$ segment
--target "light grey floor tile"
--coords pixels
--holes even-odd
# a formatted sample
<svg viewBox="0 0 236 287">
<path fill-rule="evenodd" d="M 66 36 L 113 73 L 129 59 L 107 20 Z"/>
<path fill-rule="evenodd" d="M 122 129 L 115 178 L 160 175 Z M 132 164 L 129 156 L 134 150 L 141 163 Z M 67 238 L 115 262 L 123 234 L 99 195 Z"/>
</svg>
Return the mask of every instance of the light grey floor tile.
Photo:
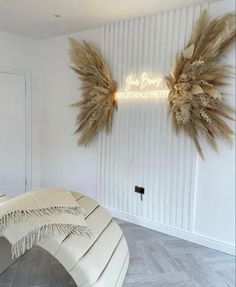
<svg viewBox="0 0 236 287">
<path fill-rule="evenodd" d="M 19 260 L 17 261 L 12 265 L 1 275 L 0 276 L 0 286 L 7 285 L 7 286 L 11 286 L 17 269 L 19 262 Z"/>
<path fill-rule="evenodd" d="M 127 276 L 130 276 L 143 274 L 152 274 L 153 272 L 149 265 L 143 257 L 131 257 L 130 259 L 130 263 L 129 268 L 127 274 Z"/>
<path fill-rule="evenodd" d="M 155 231 L 139 226 L 135 225 L 131 228 L 133 235 L 134 239 L 137 241 L 157 240 L 161 241 L 165 240 L 172 239 L 172 237 L 168 235 Z"/>
<path fill-rule="evenodd" d="M 154 270 L 158 273 L 162 273 L 177 272 L 181 271 L 180 267 L 178 265 L 168 252 L 158 241 L 152 241 L 154 240 L 150 241 L 146 241 L 138 242 L 139 245 L 140 243 L 140 249 L 142 249 L 143 253 L 143 257 L 148 261 L 153 270 Z"/>
<path fill-rule="evenodd" d="M 214 253 L 210 252 L 212 253 L 202 254 L 200 253 L 199 255 L 205 263 L 206 263 L 214 270 L 230 270 L 235 269 L 235 257 L 230 255 L 218 252 L 214 254 Z"/>
<path fill-rule="evenodd" d="M 192 287 L 191 283 L 189 280 L 187 275 L 182 272 L 174 272 L 176 273 L 157 274 L 146 276 L 138 275 L 140 276 L 127 276 L 123 285 L 123 287 L 173 287 L 177 287 L 175 286 L 181 287 L 185 286 L 186 287 Z"/>
<path fill-rule="evenodd" d="M 50 275 L 51 257 L 46 251 L 41 249 L 41 248 L 36 247 L 38 248 L 32 248 L 31 251 L 26 254 L 26 256 L 22 257 L 21 261 L 18 266 L 17 269 L 12 285 L 12 287 L 41 286 L 45 286 L 49 284 Z"/>
<path fill-rule="evenodd" d="M 201 253 L 205 254 L 207 252 L 208 248 L 201 246 L 197 244 L 180 239 L 176 238 L 173 238 L 169 240 L 165 240 L 163 243 L 164 246 L 168 251 L 171 255 L 184 254 L 197 254 L 199 255 Z"/>
<path fill-rule="evenodd" d="M 199 258 L 196 255 L 192 254 L 186 254 L 182 255 L 175 255 L 174 257 L 176 261 L 180 267 L 182 271 L 186 273 L 189 277 L 194 286 L 199 287 L 227 287 L 227 285 L 217 273 L 216 273 L 206 264 Z"/>
<path fill-rule="evenodd" d="M 131 228 L 133 225 L 129 223 L 125 223 L 127 224 L 121 224 L 121 227 L 124 233 L 125 237 L 126 238 L 129 249 L 130 258 L 134 257 L 141 256 L 141 253 L 139 248 L 138 248 L 136 240 L 135 240 L 133 235 L 132 228 Z"/>
<path fill-rule="evenodd" d="M 76 285 L 72 278 L 71 277 L 65 270 L 61 264 L 57 263 L 53 263 L 51 266 L 51 276 L 50 280 L 49 287 L 76 287 Z"/>
<path fill-rule="evenodd" d="M 235 269 L 236 268 L 232 269 L 217 271 L 217 272 L 221 277 L 226 284 L 231 287 L 235 287 L 236 285 L 236 276 Z"/>
</svg>

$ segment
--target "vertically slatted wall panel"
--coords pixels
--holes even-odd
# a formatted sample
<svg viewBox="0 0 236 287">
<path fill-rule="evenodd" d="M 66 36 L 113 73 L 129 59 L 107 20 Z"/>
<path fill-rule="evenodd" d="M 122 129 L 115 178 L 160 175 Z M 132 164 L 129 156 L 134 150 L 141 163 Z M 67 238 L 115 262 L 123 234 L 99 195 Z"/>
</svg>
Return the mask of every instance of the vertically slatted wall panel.
<svg viewBox="0 0 236 287">
<path fill-rule="evenodd" d="M 119 99 L 119 111 L 115 113 L 113 126 L 111 135 L 101 134 L 99 141 L 99 157 L 98 196 L 101 203 L 105 206 L 137 216 L 143 217 L 149 220 L 192 231 L 196 165 L 196 152 L 192 142 L 185 134 L 181 134 L 177 137 L 173 131 L 167 109 L 167 92 L 162 92 L 159 98 L 141 99 Z M 183 48 L 191 32 L 192 26 L 201 11 L 208 8 L 208 4 L 179 9 L 159 14 L 103 26 L 102 52 L 110 66 L 114 77 L 117 81 L 120 90 L 124 89 L 126 77 L 131 73 L 139 75 L 144 71 L 162 78 L 168 73 L 176 52 Z M 145 186 L 145 195 L 142 203 L 139 195 L 134 193 L 134 185 Z M 164 85 L 159 89 L 165 89 Z"/>
</svg>

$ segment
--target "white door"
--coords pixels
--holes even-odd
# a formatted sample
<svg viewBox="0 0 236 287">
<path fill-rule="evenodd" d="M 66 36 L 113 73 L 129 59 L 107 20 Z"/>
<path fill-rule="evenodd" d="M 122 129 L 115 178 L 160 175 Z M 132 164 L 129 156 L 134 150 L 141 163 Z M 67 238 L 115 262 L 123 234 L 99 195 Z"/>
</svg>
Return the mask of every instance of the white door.
<svg viewBox="0 0 236 287">
<path fill-rule="evenodd" d="M 26 184 L 26 91 L 25 87 L 26 79 L 24 75 L 8 73 L 0 71 L 0 194 L 16 195 L 25 192 Z"/>
</svg>

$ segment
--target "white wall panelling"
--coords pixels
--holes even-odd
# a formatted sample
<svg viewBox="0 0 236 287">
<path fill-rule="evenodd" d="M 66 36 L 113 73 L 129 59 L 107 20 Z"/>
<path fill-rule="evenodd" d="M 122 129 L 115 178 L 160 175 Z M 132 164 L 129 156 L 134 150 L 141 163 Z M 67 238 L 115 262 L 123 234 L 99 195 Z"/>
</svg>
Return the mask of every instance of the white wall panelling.
<svg viewBox="0 0 236 287">
<path fill-rule="evenodd" d="M 167 109 L 167 92 L 163 92 L 160 98 L 150 99 L 119 99 L 119 111 L 115 113 L 112 134 L 108 136 L 104 133 L 100 136 L 100 169 L 98 188 L 98 193 L 101 203 L 108 207 L 160 223 L 190 231 L 193 231 L 193 220 L 196 173 L 196 151 L 191 140 L 183 133 L 177 137 L 172 128 Z M 191 31 L 193 23 L 201 11 L 208 8 L 208 4 L 204 4 L 175 10 L 155 15 L 103 26 L 102 51 L 111 68 L 114 77 L 118 82 L 119 89 L 124 91 L 125 79 L 130 73 L 138 75 L 147 72 L 162 78 L 168 73 L 174 56 L 185 44 Z M 145 186 L 145 195 L 142 203 L 139 195 L 134 193 L 134 185 Z M 163 85 L 160 89 L 166 89 Z"/>
</svg>

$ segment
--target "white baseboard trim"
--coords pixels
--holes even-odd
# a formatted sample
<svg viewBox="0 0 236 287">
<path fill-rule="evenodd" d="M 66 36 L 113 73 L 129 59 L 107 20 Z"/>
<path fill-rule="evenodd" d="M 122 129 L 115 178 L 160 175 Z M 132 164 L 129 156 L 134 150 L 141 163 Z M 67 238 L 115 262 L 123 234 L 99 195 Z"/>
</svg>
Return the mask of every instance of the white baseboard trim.
<svg viewBox="0 0 236 287">
<path fill-rule="evenodd" d="M 182 230 L 174 227 L 162 224 L 140 217 L 136 216 L 114 209 L 104 206 L 112 216 L 125 221 L 145 227 L 163 233 L 179 238 L 213 249 L 235 256 L 235 246 L 226 242 L 224 242 L 211 238 L 207 237 L 203 235 L 187 231 Z"/>
</svg>

